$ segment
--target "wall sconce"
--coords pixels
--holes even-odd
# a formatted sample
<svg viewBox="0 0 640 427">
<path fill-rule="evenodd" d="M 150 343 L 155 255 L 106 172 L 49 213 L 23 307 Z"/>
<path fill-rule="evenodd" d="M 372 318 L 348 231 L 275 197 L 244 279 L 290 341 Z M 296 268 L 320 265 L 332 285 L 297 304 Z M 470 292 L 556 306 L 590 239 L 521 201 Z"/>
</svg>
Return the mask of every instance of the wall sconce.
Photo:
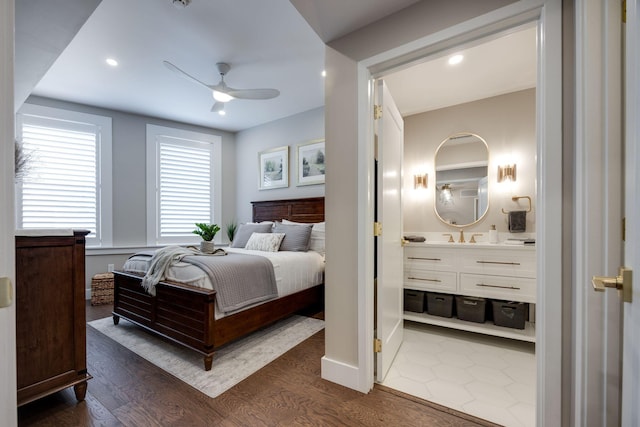
<svg viewBox="0 0 640 427">
<path fill-rule="evenodd" d="M 502 182 L 506 180 L 509 180 L 513 182 L 516 181 L 516 164 L 514 164 L 510 165 L 498 166 L 498 182 Z"/>
<path fill-rule="evenodd" d="M 417 174 L 415 175 L 414 176 L 414 189 L 426 189 L 428 186 L 428 174 L 424 174 L 420 175 L 421 174 Z"/>
</svg>

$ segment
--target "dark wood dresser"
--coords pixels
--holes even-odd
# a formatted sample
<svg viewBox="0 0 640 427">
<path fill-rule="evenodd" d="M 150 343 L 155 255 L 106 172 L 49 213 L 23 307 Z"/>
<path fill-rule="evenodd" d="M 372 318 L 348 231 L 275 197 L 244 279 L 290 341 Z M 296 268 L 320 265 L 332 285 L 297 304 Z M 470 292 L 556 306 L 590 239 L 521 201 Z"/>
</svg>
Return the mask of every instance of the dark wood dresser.
<svg viewBox="0 0 640 427">
<path fill-rule="evenodd" d="M 19 406 L 73 385 L 77 401 L 84 400 L 88 380 L 92 377 L 87 373 L 86 364 L 85 274 L 85 237 L 88 231 L 80 230 L 69 236 L 16 236 L 16 330 L 17 360 L 17 401 Z"/>
</svg>

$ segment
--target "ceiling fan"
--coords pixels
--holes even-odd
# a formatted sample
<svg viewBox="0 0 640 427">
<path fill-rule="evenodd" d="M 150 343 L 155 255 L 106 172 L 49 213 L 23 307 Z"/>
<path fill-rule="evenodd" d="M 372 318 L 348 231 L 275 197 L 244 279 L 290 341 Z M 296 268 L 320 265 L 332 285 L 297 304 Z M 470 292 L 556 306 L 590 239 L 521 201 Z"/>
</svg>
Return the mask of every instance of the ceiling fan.
<svg viewBox="0 0 640 427">
<path fill-rule="evenodd" d="M 279 96 L 280 92 L 276 89 L 261 88 L 251 89 L 237 89 L 227 86 L 224 80 L 225 75 L 230 71 L 231 67 L 228 63 L 220 62 L 216 64 L 219 73 L 221 77 L 220 82 L 215 85 L 208 85 L 185 72 L 170 62 L 165 60 L 163 63 L 167 68 L 181 76 L 212 91 L 213 97 L 216 101 L 210 111 L 224 114 L 224 104 L 234 99 L 245 99 L 256 100 L 271 99 Z"/>
</svg>

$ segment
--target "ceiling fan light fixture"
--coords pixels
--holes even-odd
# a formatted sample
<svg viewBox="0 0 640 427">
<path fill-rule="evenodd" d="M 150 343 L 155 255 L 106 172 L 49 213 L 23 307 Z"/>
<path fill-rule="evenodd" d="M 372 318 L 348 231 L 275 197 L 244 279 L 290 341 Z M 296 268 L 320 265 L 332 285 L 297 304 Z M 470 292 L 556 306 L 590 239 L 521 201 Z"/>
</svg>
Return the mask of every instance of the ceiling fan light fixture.
<svg viewBox="0 0 640 427">
<path fill-rule="evenodd" d="M 219 102 L 223 103 L 228 102 L 234 99 L 234 97 L 228 94 L 214 90 L 213 91 L 213 98 L 218 102 Z"/>
</svg>

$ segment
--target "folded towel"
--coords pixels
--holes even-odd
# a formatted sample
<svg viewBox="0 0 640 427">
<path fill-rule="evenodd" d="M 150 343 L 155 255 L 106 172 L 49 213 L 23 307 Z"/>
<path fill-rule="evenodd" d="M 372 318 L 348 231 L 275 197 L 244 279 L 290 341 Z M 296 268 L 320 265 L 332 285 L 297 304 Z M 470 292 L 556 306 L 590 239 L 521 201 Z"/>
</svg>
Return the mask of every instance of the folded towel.
<svg viewBox="0 0 640 427">
<path fill-rule="evenodd" d="M 513 233 L 524 232 L 526 231 L 526 211 L 510 211 L 508 215 L 508 230 Z"/>
</svg>

